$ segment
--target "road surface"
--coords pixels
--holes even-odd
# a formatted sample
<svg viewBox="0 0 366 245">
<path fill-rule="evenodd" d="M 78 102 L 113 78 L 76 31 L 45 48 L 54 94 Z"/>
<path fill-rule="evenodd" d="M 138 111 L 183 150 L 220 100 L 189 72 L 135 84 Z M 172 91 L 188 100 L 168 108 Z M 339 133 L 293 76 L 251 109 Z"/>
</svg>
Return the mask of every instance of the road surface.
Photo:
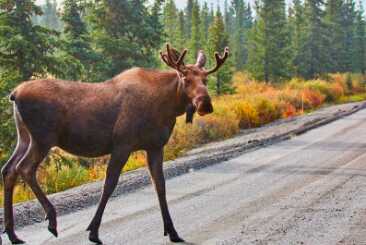
<svg viewBox="0 0 366 245">
<path fill-rule="evenodd" d="M 167 183 L 168 196 L 171 212 L 178 231 L 188 244 L 220 245 L 243 244 L 303 244 L 307 245 L 366 244 L 366 109 L 355 114 L 286 141 L 247 153 L 241 156 L 223 163 L 171 179 Z M 150 185 L 133 193 L 114 198 L 107 207 L 100 233 L 101 239 L 108 245 L 134 245 L 171 244 L 163 236 L 163 228 L 155 194 Z M 95 206 L 58 218 L 60 238 L 54 238 L 47 230 L 47 223 L 41 223 L 18 230 L 18 235 L 32 245 L 81 245 L 88 244 L 86 228 L 94 213 Z M 3 237 L 3 244 L 9 244 L 8 239 Z"/>
</svg>

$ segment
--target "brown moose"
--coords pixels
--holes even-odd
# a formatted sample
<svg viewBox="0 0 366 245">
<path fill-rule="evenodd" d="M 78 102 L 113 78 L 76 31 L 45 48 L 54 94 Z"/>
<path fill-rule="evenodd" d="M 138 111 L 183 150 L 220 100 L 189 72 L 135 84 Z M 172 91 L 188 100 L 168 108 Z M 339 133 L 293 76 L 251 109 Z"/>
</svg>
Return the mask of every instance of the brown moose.
<svg viewBox="0 0 366 245">
<path fill-rule="evenodd" d="M 14 103 L 14 115 L 17 129 L 18 141 L 15 151 L 2 170 L 4 185 L 4 230 L 13 244 L 25 243 L 18 238 L 14 231 L 13 204 L 13 191 L 19 174 L 29 186 L 44 209 L 49 223 L 48 230 L 57 237 L 56 210 L 37 183 L 36 174 L 37 168 L 53 146 L 59 147 L 73 154 L 86 157 L 98 157 L 109 154 L 111 158 L 108 164 L 104 188 L 96 213 L 88 228 L 90 241 L 101 244 L 98 232 L 107 202 L 115 188 L 122 169 L 132 151 L 143 150 L 147 151 L 148 166 L 158 197 L 164 224 L 164 235 L 169 237 L 172 242 L 183 242 L 176 231 L 169 213 L 166 199 L 165 182 L 162 165 L 163 161 L 163 147 L 168 141 L 176 122 L 176 117 L 187 112 L 187 121 L 191 121 L 195 112 L 202 116 L 214 112 L 207 88 L 207 76 L 215 72 L 223 65 L 229 54 L 227 47 L 223 56 L 216 53 L 216 67 L 208 71 L 204 69 L 207 57 L 200 51 L 195 65 L 184 65 L 184 59 L 187 49 L 181 54 L 167 45 L 167 51 L 161 54 L 162 61 L 175 70 L 163 72 L 137 68 L 128 70 L 110 80 L 96 84 L 46 79 L 25 82 L 18 86 L 9 97 Z"/>
</svg>

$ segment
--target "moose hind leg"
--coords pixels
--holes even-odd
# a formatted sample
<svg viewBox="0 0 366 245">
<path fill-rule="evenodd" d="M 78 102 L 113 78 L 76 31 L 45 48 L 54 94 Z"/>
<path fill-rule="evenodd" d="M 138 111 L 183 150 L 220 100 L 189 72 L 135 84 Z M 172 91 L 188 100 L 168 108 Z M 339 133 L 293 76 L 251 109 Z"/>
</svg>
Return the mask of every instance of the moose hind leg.
<svg viewBox="0 0 366 245">
<path fill-rule="evenodd" d="M 18 162 L 22 159 L 27 150 L 27 142 L 19 142 L 17 147 L 12 156 L 9 160 L 4 166 L 1 171 L 4 185 L 4 233 L 7 233 L 10 241 L 14 244 L 23 244 L 25 241 L 20 240 L 15 233 L 14 228 L 13 200 L 13 195 L 14 189 L 18 176 L 18 174 L 15 167 Z"/>
<path fill-rule="evenodd" d="M 13 154 L 6 164 L 3 167 L 1 171 L 4 185 L 4 233 L 7 233 L 10 241 L 14 244 L 21 244 L 25 241 L 20 240 L 15 233 L 14 228 L 13 203 L 13 195 L 14 189 L 18 176 L 18 174 L 16 170 L 16 166 L 26 154 L 27 151 L 30 146 L 30 139 L 28 134 L 23 126 L 18 123 L 17 124 L 18 142 Z"/>
<path fill-rule="evenodd" d="M 49 152 L 50 147 L 46 145 L 42 145 L 38 144 L 31 139 L 31 145 L 29 150 L 26 155 L 22 160 L 16 167 L 17 172 L 19 173 L 24 180 L 29 186 L 42 206 L 46 213 L 46 217 L 49 221 L 48 229 L 53 235 L 57 237 L 57 228 L 56 211 L 53 205 L 48 199 L 45 194 L 42 190 L 37 181 L 36 174 L 38 167 L 43 160 Z"/>
<path fill-rule="evenodd" d="M 99 229 L 102 219 L 103 214 L 107 203 L 114 190 L 118 183 L 119 177 L 124 166 L 127 161 L 130 154 L 130 151 L 125 150 L 121 150 L 116 153 L 112 154 L 110 162 L 108 164 L 105 182 L 101 199 L 100 199 L 98 207 L 96 213 L 86 231 L 90 231 L 89 240 L 97 244 L 103 244 L 99 238 Z"/>
<path fill-rule="evenodd" d="M 148 166 L 155 189 L 158 196 L 161 211 L 164 224 L 164 234 L 165 236 L 169 235 L 170 240 L 175 243 L 184 242 L 184 240 L 180 238 L 175 228 L 169 212 L 166 196 L 165 180 L 163 172 L 163 149 L 158 149 L 156 150 L 151 150 L 147 151 L 148 159 Z"/>
</svg>

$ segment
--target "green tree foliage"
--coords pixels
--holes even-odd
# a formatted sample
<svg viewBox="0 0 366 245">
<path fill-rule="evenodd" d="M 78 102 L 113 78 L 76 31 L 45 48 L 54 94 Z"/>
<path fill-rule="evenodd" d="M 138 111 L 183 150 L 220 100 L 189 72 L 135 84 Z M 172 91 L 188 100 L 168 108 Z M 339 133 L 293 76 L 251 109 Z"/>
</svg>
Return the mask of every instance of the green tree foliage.
<svg viewBox="0 0 366 245">
<path fill-rule="evenodd" d="M 32 23 L 31 17 L 34 15 L 42 15 L 41 9 L 30 0 L 19 1 L 13 0 L 0 1 L 0 4 L 0 66 L 2 71 L 15 73 L 19 74 L 22 80 L 27 80 L 34 76 L 41 76 L 49 71 L 53 72 L 57 72 L 57 61 L 53 55 L 57 45 L 57 37 L 56 32 Z"/>
<path fill-rule="evenodd" d="M 329 61 L 332 62 L 329 66 L 329 71 L 333 72 L 340 69 L 344 70 L 343 63 L 344 63 L 344 59 L 346 55 L 346 51 L 344 47 L 345 35 L 346 33 L 343 27 L 344 16 L 343 15 L 345 6 L 344 5 L 344 0 L 328 0 L 326 4 L 325 21 L 328 31 L 327 35 L 329 39 L 329 41 L 333 44 L 328 46 Z"/>
<path fill-rule="evenodd" d="M 232 14 L 233 12 L 235 17 L 234 21 L 233 26 L 230 33 L 233 33 L 234 37 L 232 41 L 232 45 L 233 55 L 235 63 L 235 66 L 237 70 L 243 69 L 247 61 L 248 53 L 246 42 L 246 36 L 251 25 L 251 10 L 247 8 L 245 2 L 242 0 L 232 0 Z"/>
<path fill-rule="evenodd" d="M 342 28 L 344 31 L 345 35 L 343 43 L 344 55 L 341 65 L 340 69 L 337 71 L 344 72 L 351 72 L 353 71 L 354 51 L 355 26 L 356 16 L 356 14 L 357 16 L 354 0 L 345 0 L 343 11 L 344 11 L 343 17 L 344 16 L 342 24 Z"/>
<path fill-rule="evenodd" d="M 191 28 L 191 32 L 189 45 L 190 53 L 190 59 L 191 63 L 194 62 L 199 50 L 202 48 L 202 43 L 201 38 L 202 36 L 200 32 L 201 21 L 200 16 L 200 7 L 197 0 L 193 2 L 192 15 L 191 24 L 192 24 Z"/>
<path fill-rule="evenodd" d="M 209 27 L 211 24 L 209 14 L 209 9 L 207 3 L 208 2 L 205 2 L 202 8 L 200 19 L 200 35 L 201 45 L 200 45 L 202 49 L 206 49 L 208 44 L 208 31 Z"/>
<path fill-rule="evenodd" d="M 178 34 L 177 43 L 177 47 L 179 50 L 183 50 L 185 47 L 186 38 L 185 35 L 185 22 L 184 13 L 183 11 L 179 11 L 178 22 Z"/>
<path fill-rule="evenodd" d="M 97 69 L 100 79 L 107 79 L 119 73 L 126 68 L 133 66 L 154 66 L 156 63 L 156 50 L 161 46 L 163 34 L 163 28 L 156 28 L 152 20 L 155 18 L 151 10 L 147 8 L 146 1 L 118 0 L 101 0 L 93 4 L 88 11 L 89 15 L 88 17 L 91 28 L 91 33 L 93 40 L 95 46 L 103 57 L 103 60 L 97 64 Z"/>
<path fill-rule="evenodd" d="M 191 38 L 192 29 L 191 31 L 192 25 L 193 10 L 194 4 L 194 0 L 188 0 L 187 3 L 187 5 L 185 9 L 185 24 L 186 22 L 185 34 L 188 40 L 189 39 Z"/>
<path fill-rule="evenodd" d="M 292 51 L 291 63 L 290 68 L 294 75 L 299 76 L 300 74 L 301 55 L 300 51 L 302 50 L 302 45 L 304 41 L 306 36 L 305 23 L 305 10 L 301 0 L 294 0 L 293 5 L 289 10 L 289 31 L 291 39 L 290 47 Z"/>
<path fill-rule="evenodd" d="M 164 7 L 163 15 L 164 29 L 166 41 L 174 46 L 178 46 L 179 39 L 180 33 L 179 23 L 180 19 L 178 17 L 178 11 L 176 7 L 175 2 L 174 0 L 167 0 Z"/>
<path fill-rule="evenodd" d="M 12 114 L 13 112 L 12 108 L 8 99 L 10 91 L 21 81 L 21 77 L 16 72 L 6 71 L 1 71 L 0 74 L 0 167 L 4 165 L 8 158 L 10 157 L 11 151 L 14 147 L 16 142 L 16 132 Z"/>
<path fill-rule="evenodd" d="M 58 67 L 59 63 L 54 54 L 58 45 L 56 32 L 32 23 L 32 16 L 38 16 L 42 14 L 41 9 L 29 0 L 18 1 L 14 0 L 7 0 L 5 1 L 0 1 L 0 120 L 0 166 L 4 164 L 14 146 L 16 138 L 12 114 L 12 109 L 8 99 L 9 94 L 14 87 L 20 82 L 31 78 L 45 76 L 48 72 L 57 73 L 59 69 Z"/>
<path fill-rule="evenodd" d="M 208 51 L 210 55 L 218 51 L 222 51 L 228 46 L 229 42 L 228 35 L 225 30 L 224 21 L 222 14 L 219 9 L 218 9 L 214 20 L 209 29 Z M 233 92 L 232 81 L 232 63 L 227 61 L 223 67 L 216 73 L 214 79 L 209 81 L 209 87 L 218 95 L 229 93 Z M 210 66 L 214 66 L 217 64 L 212 60 L 209 64 Z"/>
<path fill-rule="evenodd" d="M 354 71 L 356 72 L 360 72 L 364 74 L 366 73 L 366 22 L 364 16 L 364 9 L 362 5 L 362 2 L 360 1 L 356 16 L 355 25 L 354 49 Z"/>
<path fill-rule="evenodd" d="M 87 27 L 81 17 L 82 8 L 81 4 L 73 0 L 65 0 L 63 8 L 62 20 L 64 24 L 62 51 L 59 55 L 59 58 L 63 60 L 64 65 L 63 72 L 59 77 L 71 80 L 86 80 L 93 81 L 93 73 L 95 72 L 93 69 L 93 64 L 98 61 L 98 56 L 93 50 L 90 43 L 91 39 L 87 30 Z"/>
<path fill-rule="evenodd" d="M 289 77 L 289 64 L 290 60 L 289 37 L 284 0 L 273 1 L 267 0 L 257 1 L 257 7 L 258 19 L 250 36 L 249 45 L 248 69 L 252 73 L 254 77 L 268 81 L 280 81 Z"/>
<path fill-rule="evenodd" d="M 326 26 L 324 22 L 324 12 L 322 8 L 323 1 L 319 0 L 306 0 L 304 8 L 305 18 L 306 19 L 304 27 L 306 31 L 305 36 L 301 44 L 298 57 L 298 66 L 299 74 L 303 77 L 308 78 L 312 78 L 320 75 L 326 72 L 329 66 L 329 62 L 330 58 L 328 53 L 327 48 L 330 44 L 327 34 L 328 34 Z"/>
</svg>

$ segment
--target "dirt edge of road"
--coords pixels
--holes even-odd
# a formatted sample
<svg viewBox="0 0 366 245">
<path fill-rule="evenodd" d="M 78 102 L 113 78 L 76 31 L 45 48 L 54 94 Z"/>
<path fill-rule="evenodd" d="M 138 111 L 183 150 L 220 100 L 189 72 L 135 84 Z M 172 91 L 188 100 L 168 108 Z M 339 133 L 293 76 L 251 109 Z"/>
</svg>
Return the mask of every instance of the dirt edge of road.
<svg viewBox="0 0 366 245">
<path fill-rule="evenodd" d="M 224 141 L 208 144 L 188 152 L 185 156 L 173 161 L 166 162 L 164 166 L 165 177 L 170 178 L 225 161 L 240 155 L 251 150 L 285 140 L 352 114 L 362 109 L 366 108 L 366 102 L 348 104 L 332 106 L 321 109 L 310 114 L 288 119 L 278 121 L 261 128 L 244 131 L 234 138 Z M 95 205 L 99 199 L 103 185 L 103 181 L 88 184 L 59 193 L 49 195 L 50 201 L 55 205 L 58 215 L 63 215 Z M 16 223 L 17 227 L 28 225 L 44 221 L 44 211 L 36 200 L 14 205 Z M 151 183 L 148 172 L 144 169 L 140 169 L 122 175 L 113 196 L 118 196 L 127 192 L 132 192 Z M 0 209 L 0 224 L 3 225 L 3 209 Z"/>
</svg>

